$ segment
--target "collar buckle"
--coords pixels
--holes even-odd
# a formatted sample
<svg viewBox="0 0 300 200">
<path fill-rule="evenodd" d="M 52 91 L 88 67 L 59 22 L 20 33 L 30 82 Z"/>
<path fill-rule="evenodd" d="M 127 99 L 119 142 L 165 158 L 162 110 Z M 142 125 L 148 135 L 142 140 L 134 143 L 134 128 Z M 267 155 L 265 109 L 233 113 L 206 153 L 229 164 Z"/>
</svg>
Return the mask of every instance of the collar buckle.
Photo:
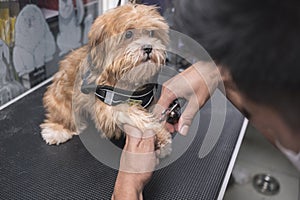
<svg viewBox="0 0 300 200">
<path fill-rule="evenodd" d="M 104 99 L 104 103 L 105 103 L 111 106 L 113 102 L 114 94 L 115 94 L 114 91 L 108 90 L 106 90 L 106 94 Z"/>
</svg>

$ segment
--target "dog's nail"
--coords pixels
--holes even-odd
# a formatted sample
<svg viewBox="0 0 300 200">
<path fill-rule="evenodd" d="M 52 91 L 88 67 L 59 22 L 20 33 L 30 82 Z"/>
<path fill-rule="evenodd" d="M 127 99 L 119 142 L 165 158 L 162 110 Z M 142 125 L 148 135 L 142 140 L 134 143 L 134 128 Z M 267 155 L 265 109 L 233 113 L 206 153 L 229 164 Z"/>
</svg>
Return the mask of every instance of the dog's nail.
<svg viewBox="0 0 300 200">
<path fill-rule="evenodd" d="M 158 148 L 155 152 L 157 157 L 158 156 L 159 156 L 161 152 L 160 148 L 159 150 Z"/>
<path fill-rule="evenodd" d="M 184 136 L 186 136 L 189 130 L 189 126 L 185 125 L 183 125 L 180 130 L 179 133 Z"/>
</svg>

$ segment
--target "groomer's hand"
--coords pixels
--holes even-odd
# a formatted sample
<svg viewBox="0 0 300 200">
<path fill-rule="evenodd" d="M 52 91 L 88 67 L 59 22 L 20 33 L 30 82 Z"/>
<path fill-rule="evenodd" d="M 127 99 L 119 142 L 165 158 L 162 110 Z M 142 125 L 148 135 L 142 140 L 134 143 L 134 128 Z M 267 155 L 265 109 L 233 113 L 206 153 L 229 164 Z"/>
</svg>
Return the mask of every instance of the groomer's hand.
<svg viewBox="0 0 300 200">
<path fill-rule="evenodd" d="M 208 62 L 198 62 L 193 65 L 171 79 L 167 81 L 163 84 L 162 91 L 159 101 L 155 107 L 154 111 L 158 117 L 163 110 L 167 109 L 172 102 L 177 98 L 182 98 L 187 99 L 188 103 L 179 120 L 177 124 L 173 125 L 166 123 L 167 129 L 171 132 L 178 131 L 180 134 L 185 135 L 187 134 L 194 117 L 197 112 L 205 103 L 210 97 L 217 87 L 221 79 L 218 69 L 214 63 Z"/>
<path fill-rule="evenodd" d="M 150 180 L 153 171 L 157 162 L 156 155 L 154 149 L 154 137 L 155 133 L 151 130 L 146 131 L 142 132 L 138 129 L 129 125 L 124 125 L 124 129 L 126 133 L 126 143 L 121 156 L 119 172 L 116 181 L 114 191 L 112 199 L 117 200 L 121 199 L 124 200 L 130 199 L 131 200 L 138 200 L 143 199 L 142 193 L 145 185 Z"/>
</svg>

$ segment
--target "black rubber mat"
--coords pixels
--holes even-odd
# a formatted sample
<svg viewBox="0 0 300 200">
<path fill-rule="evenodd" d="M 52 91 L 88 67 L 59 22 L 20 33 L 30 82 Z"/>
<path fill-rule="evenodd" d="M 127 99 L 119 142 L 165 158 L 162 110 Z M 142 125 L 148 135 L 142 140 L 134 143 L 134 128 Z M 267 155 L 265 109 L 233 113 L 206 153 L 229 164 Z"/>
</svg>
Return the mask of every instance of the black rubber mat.
<svg viewBox="0 0 300 200">
<path fill-rule="evenodd" d="M 39 124 L 44 120 L 44 110 L 42 104 L 42 96 L 46 88 L 44 86 L 15 103 L 0 111 L 0 199 L 110 199 L 112 193 L 117 171 L 110 168 L 100 163 L 86 150 L 78 136 L 66 143 L 58 146 L 49 146 L 41 139 Z M 225 126 L 218 142 L 212 151 L 203 159 L 198 159 L 198 153 L 210 120 L 209 105 L 205 106 L 202 111 L 199 129 L 196 137 L 192 144 L 185 154 L 169 166 L 155 172 L 152 179 L 145 189 L 144 196 L 146 200 L 192 199 L 199 200 L 212 200 L 217 198 L 223 180 L 243 122 L 243 116 L 228 103 Z"/>
</svg>

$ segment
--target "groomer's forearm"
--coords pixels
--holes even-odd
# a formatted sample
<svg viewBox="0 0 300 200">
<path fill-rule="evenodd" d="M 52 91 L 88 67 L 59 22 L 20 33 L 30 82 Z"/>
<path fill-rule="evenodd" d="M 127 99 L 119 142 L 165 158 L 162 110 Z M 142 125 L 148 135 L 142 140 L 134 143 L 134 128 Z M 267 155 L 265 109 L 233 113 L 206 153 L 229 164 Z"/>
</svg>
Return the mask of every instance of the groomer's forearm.
<svg viewBox="0 0 300 200">
<path fill-rule="evenodd" d="M 112 196 L 112 200 L 143 200 L 142 192 L 143 188 L 138 185 L 136 185 L 136 184 L 130 175 L 128 179 L 128 175 L 124 175 L 123 173 L 119 173 L 116 181 L 114 191 Z"/>
<path fill-rule="evenodd" d="M 123 190 L 125 191 L 119 190 L 121 191 L 114 191 L 112 198 L 112 200 L 143 200 L 143 198 L 142 193 L 137 192 L 139 191 L 133 190 Z"/>
</svg>

